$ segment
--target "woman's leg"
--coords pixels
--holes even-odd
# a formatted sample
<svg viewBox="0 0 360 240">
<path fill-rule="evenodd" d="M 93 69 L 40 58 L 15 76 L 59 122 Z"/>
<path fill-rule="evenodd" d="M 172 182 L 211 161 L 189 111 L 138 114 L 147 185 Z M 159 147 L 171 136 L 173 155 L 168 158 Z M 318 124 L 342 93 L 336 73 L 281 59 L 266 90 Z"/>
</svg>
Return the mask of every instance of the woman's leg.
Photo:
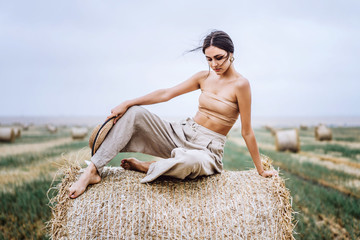
<svg viewBox="0 0 360 240">
<path fill-rule="evenodd" d="M 131 170 L 147 173 L 149 168 L 152 163 L 157 162 L 155 161 L 147 161 L 145 162 L 132 157 L 131 158 L 127 158 L 122 160 L 120 166 L 127 170 Z"/>
<path fill-rule="evenodd" d="M 87 168 L 86 168 L 84 172 L 80 177 L 69 189 L 69 197 L 71 198 L 75 198 L 82 194 L 86 189 L 86 187 L 90 184 L 95 184 L 100 182 L 101 178 L 97 171 L 96 166 L 92 163 L 91 162 Z"/>
<path fill-rule="evenodd" d="M 178 146 L 175 144 L 177 136 L 173 132 L 169 122 L 164 121 L 156 115 L 141 107 L 137 106 L 133 106 L 123 115 L 113 127 L 104 141 L 97 151 L 91 159 L 91 164 L 86 168 L 84 173 L 80 176 L 79 180 L 72 185 L 69 190 L 69 195 L 71 198 L 75 198 L 84 192 L 88 185 L 100 182 L 101 178 L 100 176 L 104 166 L 108 163 L 120 152 L 139 152 L 156 156 L 167 158 L 171 156 L 171 151 Z M 135 167 L 134 163 L 131 167 Z"/>
<path fill-rule="evenodd" d="M 181 148 L 177 148 L 173 150 L 171 158 L 167 159 L 163 159 L 154 163 L 150 165 L 147 172 L 147 176 L 142 179 L 141 183 L 151 182 L 160 176 L 169 176 L 174 177 L 180 179 L 190 178 L 192 179 L 201 176 L 212 175 L 212 174 L 221 172 L 223 168 L 221 160 L 219 162 L 214 155 L 209 152 L 205 150 L 192 150 Z"/>
</svg>

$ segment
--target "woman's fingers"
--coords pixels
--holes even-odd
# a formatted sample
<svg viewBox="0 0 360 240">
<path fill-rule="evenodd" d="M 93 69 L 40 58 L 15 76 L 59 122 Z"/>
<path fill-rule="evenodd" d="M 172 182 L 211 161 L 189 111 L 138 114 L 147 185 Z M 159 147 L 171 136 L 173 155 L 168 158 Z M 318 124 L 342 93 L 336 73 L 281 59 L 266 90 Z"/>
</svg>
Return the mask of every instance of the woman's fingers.
<svg viewBox="0 0 360 240">
<path fill-rule="evenodd" d="M 278 176 L 278 172 L 275 170 L 271 170 L 273 171 L 265 171 L 263 176 L 266 177 Z"/>
<path fill-rule="evenodd" d="M 278 175 L 277 171 L 273 170 L 272 172 L 271 170 L 271 175 L 269 176 L 278 176 Z"/>
<path fill-rule="evenodd" d="M 107 117 L 105 121 L 109 120 L 109 119 L 114 117 L 117 116 L 117 115 L 113 113 Z"/>
<path fill-rule="evenodd" d="M 118 120 L 118 118 L 119 120 L 121 116 L 119 114 L 114 120 L 114 125 Z"/>
<path fill-rule="evenodd" d="M 107 119 L 107 120 L 113 117 L 115 115 L 112 114 L 108 116 Z"/>
</svg>

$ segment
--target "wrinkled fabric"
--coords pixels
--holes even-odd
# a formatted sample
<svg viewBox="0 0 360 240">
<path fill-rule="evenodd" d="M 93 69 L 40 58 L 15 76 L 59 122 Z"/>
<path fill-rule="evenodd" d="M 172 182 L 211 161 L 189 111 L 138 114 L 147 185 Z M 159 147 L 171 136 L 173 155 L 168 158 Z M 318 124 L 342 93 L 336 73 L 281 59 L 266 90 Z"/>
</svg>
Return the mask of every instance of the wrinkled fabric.
<svg viewBox="0 0 360 240">
<path fill-rule="evenodd" d="M 187 178 L 196 178 L 197 176 L 210 175 L 221 172 L 223 168 L 222 160 L 224 145 L 227 137 L 210 130 L 194 122 L 192 118 L 188 118 L 177 122 L 170 122 L 163 120 L 155 114 L 140 106 L 132 106 L 127 111 L 118 121 L 113 127 L 91 160 L 94 164 L 101 175 L 104 166 L 110 162 L 119 152 L 139 152 L 159 157 L 163 159 L 151 164 L 146 176 L 140 181 L 143 183 L 150 182 L 163 175 L 182 179 Z"/>
</svg>

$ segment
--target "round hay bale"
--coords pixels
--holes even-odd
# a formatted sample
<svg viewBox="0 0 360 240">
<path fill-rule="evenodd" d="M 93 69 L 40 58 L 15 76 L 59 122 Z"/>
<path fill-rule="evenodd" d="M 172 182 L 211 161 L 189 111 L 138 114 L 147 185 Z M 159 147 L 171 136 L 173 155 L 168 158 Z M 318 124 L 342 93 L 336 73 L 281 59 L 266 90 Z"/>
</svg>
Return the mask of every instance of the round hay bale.
<svg viewBox="0 0 360 240">
<path fill-rule="evenodd" d="M 51 133 L 56 133 L 57 131 L 57 127 L 53 125 L 49 124 L 47 126 L 47 130 Z"/>
<path fill-rule="evenodd" d="M 163 177 L 150 184 L 141 184 L 140 181 L 146 174 L 127 170 L 117 167 L 105 167 L 102 174 L 102 181 L 98 184 L 90 185 L 82 195 L 75 199 L 69 199 L 67 189 L 76 180 L 79 166 L 67 172 L 58 188 L 58 195 L 51 200 L 50 204 L 58 203 L 53 208 L 53 217 L 49 224 L 49 230 L 52 239 L 184 239 L 294 239 L 292 234 L 294 226 L 289 192 L 285 187 L 284 181 L 280 177 L 264 178 L 258 175 L 256 170 L 242 171 L 225 171 L 221 174 L 189 180 L 178 180 Z"/>
<path fill-rule="evenodd" d="M 315 139 L 319 141 L 328 140 L 332 140 L 332 133 L 331 129 L 327 127 L 323 124 L 319 124 L 319 125 L 315 127 Z"/>
<path fill-rule="evenodd" d="M 17 138 L 21 137 L 21 128 L 19 127 L 14 127 L 13 130 L 14 128 L 15 137 Z"/>
<path fill-rule="evenodd" d="M 279 151 L 284 151 L 288 150 L 293 152 L 297 152 L 300 151 L 300 143 L 298 131 L 297 129 L 289 129 L 287 130 L 280 130 L 276 131 L 275 138 L 275 142 L 276 150 Z"/>
<path fill-rule="evenodd" d="M 30 126 L 30 124 L 26 123 L 24 124 L 22 124 L 22 129 L 25 131 L 29 130 Z"/>
<path fill-rule="evenodd" d="M 87 136 L 88 132 L 88 129 L 83 127 L 82 128 L 80 127 L 73 127 L 71 130 L 72 138 L 75 139 L 83 139 Z"/>
<path fill-rule="evenodd" d="M 0 130 L 0 141 L 5 142 L 14 142 L 16 137 L 15 133 L 13 128 L 3 127 L 1 127 Z"/>
<path fill-rule="evenodd" d="M 300 130 L 308 130 L 308 126 L 306 125 L 302 125 L 304 124 L 300 125 Z"/>
</svg>

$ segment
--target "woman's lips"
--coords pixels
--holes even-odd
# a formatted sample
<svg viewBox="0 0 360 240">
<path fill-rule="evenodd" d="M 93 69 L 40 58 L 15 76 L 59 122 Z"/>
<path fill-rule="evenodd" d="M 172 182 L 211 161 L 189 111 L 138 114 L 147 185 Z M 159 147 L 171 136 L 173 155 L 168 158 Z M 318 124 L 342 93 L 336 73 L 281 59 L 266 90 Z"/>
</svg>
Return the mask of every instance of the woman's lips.
<svg viewBox="0 0 360 240">
<path fill-rule="evenodd" d="M 214 69 L 214 71 L 218 72 L 222 69 L 220 68 L 218 69 Z"/>
</svg>

